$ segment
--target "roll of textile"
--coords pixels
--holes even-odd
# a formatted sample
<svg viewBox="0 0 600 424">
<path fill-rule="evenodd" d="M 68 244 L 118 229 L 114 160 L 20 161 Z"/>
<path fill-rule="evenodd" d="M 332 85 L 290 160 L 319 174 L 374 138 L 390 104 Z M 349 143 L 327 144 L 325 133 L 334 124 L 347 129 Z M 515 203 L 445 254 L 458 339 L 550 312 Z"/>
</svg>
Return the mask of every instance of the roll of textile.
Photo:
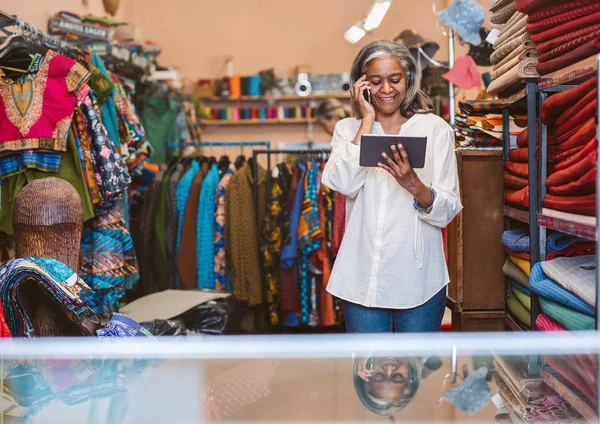
<svg viewBox="0 0 600 424">
<path fill-rule="evenodd" d="M 520 190 L 506 190 L 504 195 L 506 203 L 516 207 L 524 208 L 529 209 L 529 188 L 527 187 Z"/>
<path fill-rule="evenodd" d="M 537 64 L 537 70 L 540 75 L 546 75 L 564 68 L 577 63 L 600 52 L 600 37 L 591 40 L 577 48 L 547 62 Z"/>
<path fill-rule="evenodd" d="M 567 158 L 563 161 L 558 163 L 554 166 L 554 171 L 560 171 L 569 168 L 579 162 L 585 159 L 589 155 L 597 151 L 598 143 L 596 137 L 584 146 L 575 148 L 580 150 L 573 155 Z"/>
<path fill-rule="evenodd" d="M 496 79 L 507 72 L 515 66 L 521 61 L 525 59 L 534 59 L 538 57 L 538 51 L 534 49 L 528 49 L 523 51 L 519 54 L 507 62 L 503 65 L 499 67 L 491 73 L 492 79 Z"/>
<path fill-rule="evenodd" d="M 515 295 L 511 293 L 507 297 L 506 301 L 508 309 L 513 317 L 528 328 L 531 328 L 531 314 Z"/>
<path fill-rule="evenodd" d="M 531 270 L 530 261 L 525 260 L 514 257 L 509 255 L 511 261 L 529 277 L 530 275 Z"/>
<path fill-rule="evenodd" d="M 517 267 L 511 260 L 507 258 L 503 267 L 503 274 L 508 278 L 514 280 L 523 286 L 529 288 L 530 286 L 530 281 L 526 274 Z"/>
<path fill-rule="evenodd" d="M 568 42 L 579 39 L 584 39 L 584 38 L 588 41 L 595 37 L 588 38 L 588 34 L 593 34 L 600 30 L 600 24 L 596 24 L 588 27 L 579 29 L 574 31 L 552 39 L 538 44 L 534 45 L 538 53 L 542 54 L 550 51 Z"/>
<path fill-rule="evenodd" d="M 528 161 L 529 156 L 528 152 L 528 148 L 516 148 L 509 151 L 509 157 L 510 161 L 522 163 L 527 163 Z"/>
<path fill-rule="evenodd" d="M 540 301 L 542 312 L 548 316 L 561 324 L 571 331 L 580 331 L 593 330 L 595 326 L 595 318 L 578 312 L 577 312 L 553 302 L 552 302 L 540 297 Z"/>
<path fill-rule="evenodd" d="M 570 89 L 555 94 L 547 98 L 542 105 L 542 121 L 549 126 L 553 126 L 564 111 L 578 102 L 582 98 L 586 96 L 590 92 L 597 88 L 597 78 L 593 77 L 581 84 Z"/>
<path fill-rule="evenodd" d="M 505 167 L 508 171 L 514 175 L 520 176 L 520 177 L 524 178 L 528 178 L 528 164 L 526 163 L 521 163 L 510 161 L 506 161 L 505 163 Z"/>
<path fill-rule="evenodd" d="M 533 12 L 528 14 L 528 23 L 533 24 L 553 17 L 572 10 L 577 9 L 583 6 L 593 3 L 597 2 L 597 0 L 570 0 L 570 1 L 557 4 L 552 4 L 546 7 L 536 10 Z"/>
<path fill-rule="evenodd" d="M 520 63 L 491 83 L 487 90 L 489 94 L 496 94 L 525 78 L 538 78 L 539 75 L 536 69 L 537 59 L 524 59 Z"/>
<path fill-rule="evenodd" d="M 500 67 L 504 65 L 515 57 L 519 55 L 526 50 L 530 50 L 533 49 L 537 51 L 536 46 L 532 41 L 527 41 L 522 43 L 513 50 L 497 63 L 493 65 L 493 70 L 497 70 Z"/>
<path fill-rule="evenodd" d="M 540 55 L 539 62 L 547 62 L 551 60 L 559 57 L 567 52 L 575 49 L 600 36 L 600 28 L 599 30 L 589 33 L 579 38 L 566 42 L 547 52 Z"/>
<path fill-rule="evenodd" d="M 504 24 L 513 16 L 516 11 L 515 4 L 514 2 L 511 2 L 498 9 L 491 14 L 490 19 L 491 23 L 498 25 Z"/>
<path fill-rule="evenodd" d="M 546 183 L 547 187 L 560 186 L 568 183 L 577 180 L 588 172 L 596 167 L 597 156 L 597 152 L 595 151 L 590 154 L 585 156 L 581 161 L 577 162 L 565 169 L 555 172 L 547 178 Z"/>
<path fill-rule="evenodd" d="M 567 139 L 561 142 L 560 138 L 559 140 L 558 149 L 561 151 L 566 151 L 571 149 L 575 147 L 581 146 L 586 144 L 595 137 L 597 124 L 596 123 L 596 117 L 594 117 L 585 122 L 581 127 L 573 129 L 574 134 Z M 564 138 L 571 133 L 567 133 L 563 138 Z"/>
<path fill-rule="evenodd" d="M 565 306 L 587 315 L 594 316 L 595 312 L 594 308 L 583 300 L 576 294 L 549 278 L 542 268 L 542 263 L 536 263 L 532 269 L 530 279 L 530 289 L 547 299 Z"/>
<path fill-rule="evenodd" d="M 531 297 L 517 288 L 513 286 L 512 289 L 513 294 L 514 294 L 521 303 L 525 306 L 528 311 L 531 311 Z"/>
<path fill-rule="evenodd" d="M 563 12 L 554 16 L 535 23 L 531 23 L 527 24 L 527 32 L 531 34 L 537 34 L 556 27 L 563 24 L 567 23 L 592 14 L 596 12 L 600 11 L 600 3 L 590 3 L 568 11 Z"/>
<path fill-rule="evenodd" d="M 584 243 L 577 243 L 561 251 L 556 252 L 548 253 L 547 260 L 555 259 L 559 257 L 572 257 L 588 255 L 592 255 L 596 254 L 595 242 L 586 242 Z"/>
<path fill-rule="evenodd" d="M 519 18 L 514 20 L 513 22 L 504 26 L 500 31 L 498 39 L 495 41 L 494 46 L 496 48 L 500 48 L 504 43 L 512 38 L 522 35 L 526 32 L 527 19 L 527 15 L 521 14 Z"/>
<path fill-rule="evenodd" d="M 572 106 L 567 109 L 560 115 L 556 121 L 556 126 L 557 128 L 556 133 L 558 137 L 561 137 L 575 128 L 573 127 L 583 124 L 593 116 L 589 115 L 597 113 L 597 89 L 594 89 Z"/>
<path fill-rule="evenodd" d="M 538 44 L 572 32 L 582 28 L 588 27 L 592 25 L 600 23 L 600 13 L 598 11 L 573 20 L 571 20 L 554 27 L 550 27 L 536 34 L 531 34 L 531 39 L 534 43 Z M 549 21 L 542 21 L 541 24 L 545 24 Z"/>
<path fill-rule="evenodd" d="M 505 43 L 501 48 L 496 50 L 490 55 L 490 60 L 493 65 L 498 63 L 522 44 L 530 40 L 530 35 L 526 33 L 516 38 Z"/>
<path fill-rule="evenodd" d="M 553 320 L 543 313 L 539 313 L 536 319 L 536 329 L 543 331 L 549 332 L 558 331 L 568 331 L 565 327 Z"/>
<path fill-rule="evenodd" d="M 230 97 L 236 98 L 241 96 L 241 77 L 237 76 L 238 77 L 230 77 L 229 80 L 230 93 Z"/>
<path fill-rule="evenodd" d="M 544 200 L 545 207 L 559 211 L 588 216 L 595 216 L 596 212 L 596 195 L 578 196 L 574 196 L 566 197 L 547 194 Z"/>
<path fill-rule="evenodd" d="M 515 6 L 517 11 L 524 13 L 529 14 L 536 11 L 536 10 L 544 8 L 556 4 L 560 3 L 564 0 L 515 0 Z"/>
</svg>

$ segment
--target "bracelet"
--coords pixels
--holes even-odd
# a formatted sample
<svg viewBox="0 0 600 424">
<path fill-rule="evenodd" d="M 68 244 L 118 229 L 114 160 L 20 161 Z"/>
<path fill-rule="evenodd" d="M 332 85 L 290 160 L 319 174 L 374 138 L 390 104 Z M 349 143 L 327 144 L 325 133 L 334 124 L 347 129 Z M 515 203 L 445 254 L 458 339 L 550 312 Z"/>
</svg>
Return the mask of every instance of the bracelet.
<svg viewBox="0 0 600 424">
<path fill-rule="evenodd" d="M 436 197 L 437 194 L 434 188 L 430 187 L 428 187 L 432 194 L 432 201 L 431 205 L 425 208 L 420 205 L 416 200 L 414 200 L 413 205 L 414 209 L 418 212 L 422 214 L 429 214 L 433 208 L 433 207 Z"/>
</svg>

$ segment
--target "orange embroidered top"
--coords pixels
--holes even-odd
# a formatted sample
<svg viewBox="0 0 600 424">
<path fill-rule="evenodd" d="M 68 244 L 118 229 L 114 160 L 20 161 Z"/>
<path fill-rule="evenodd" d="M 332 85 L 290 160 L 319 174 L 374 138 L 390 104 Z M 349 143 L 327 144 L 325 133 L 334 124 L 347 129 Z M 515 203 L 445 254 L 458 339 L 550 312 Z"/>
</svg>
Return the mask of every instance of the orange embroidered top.
<svg viewBox="0 0 600 424">
<path fill-rule="evenodd" d="M 24 150 L 39 149 L 61 151 L 67 151 L 66 139 L 77 102 L 77 92 L 87 81 L 90 75 L 89 71 L 72 59 L 49 50 L 42 61 L 37 72 L 15 81 L 0 77 L 0 153 L 11 150 Z"/>
</svg>

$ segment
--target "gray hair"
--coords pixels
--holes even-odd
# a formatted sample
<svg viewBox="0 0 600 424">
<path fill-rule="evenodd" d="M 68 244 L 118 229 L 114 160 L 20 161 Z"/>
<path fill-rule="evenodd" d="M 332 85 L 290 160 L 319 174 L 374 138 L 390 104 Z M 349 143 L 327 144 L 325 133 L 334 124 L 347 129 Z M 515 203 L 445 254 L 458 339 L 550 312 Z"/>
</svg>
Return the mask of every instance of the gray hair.
<svg viewBox="0 0 600 424">
<path fill-rule="evenodd" d="M 356 57 L 352 66 L 351 75 L 353 84 L 365 74 L 369 64 L 373 60 L 388 57 L 396 57 L 405 71 L 407 84 L 405 98 L 400 107 L 400 112 L 404 117 L 409 118 L 418 113 L 429 113 L 433 112 L 433 104 L 427 95 L 417 88 L 417 74 L 415 61 L 409 50 L 401 44 L 391 40 L 382 39 L 374 41 L 363 47 Z M 358 119 L 362 119 L 362 114 L 359 105 L 352 100 L 351 104 L 354 114 Z"/>
<path fill-rule="evenodd" d="M 387 401 L 376 398 L 369 393 L 368 387 L 368 383 L 359 376 L 356 370 L 356 366 L 354 366 L 353 379 L 356 393 L 363 404 L 370 412 L 382 416 L 393 416 L 406 408 L 411 403 L 415 396 L 420 385 L 422 372 L 421 364 L 417 358 L 410 357 L 405 359 L 408 361 L 408 384 L 406 390 L 400 398 L 394 401 Z"/>
<path fill-rule="evenodd" d="M 335 118 L 343 119 L 349 117 L 349 110 L 346 105 L 345 105 L 338 100 L 334 98 L 330 98 L 323 101 L 318 107 L 315 113 L 315 118 L 320 119 L 329 120 Z"/>
</svg>

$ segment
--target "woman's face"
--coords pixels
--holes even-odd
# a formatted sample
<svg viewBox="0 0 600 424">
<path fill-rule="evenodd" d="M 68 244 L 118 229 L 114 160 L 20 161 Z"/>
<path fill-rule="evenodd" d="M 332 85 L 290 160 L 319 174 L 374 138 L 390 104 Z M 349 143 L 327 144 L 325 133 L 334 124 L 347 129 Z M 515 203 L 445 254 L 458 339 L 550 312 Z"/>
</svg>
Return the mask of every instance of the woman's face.
<svg viewBox="0 0 600 424">
<path fill-rule="evenodd" d="M 374 358 L 373 373 L 368 382 L 368 391 L 374 397 L 381 400 L 392 401 L 398 400 L 403 394 L 408 386 L 409 378 L 408 358 Z"/>
<path fill-rule="evenodd" d="M 398 111 L 406 95 L 407 81 L 405 71 L 396 57 L 387 57 L 372 60 L 367 67 L 366 75 L 371 87 L 371 101 L 377 113 L 387 115 L 393 114 Z"/>
<path fill-rule="evenodd" d="M 319 122 L 322 126 L 325 131 L 330 135 L 333 135 L 337 122 L 339 122 L 339 118 L 333 117 L 335 118 L 325 119 L 320 119 Z"/>
</svg>

